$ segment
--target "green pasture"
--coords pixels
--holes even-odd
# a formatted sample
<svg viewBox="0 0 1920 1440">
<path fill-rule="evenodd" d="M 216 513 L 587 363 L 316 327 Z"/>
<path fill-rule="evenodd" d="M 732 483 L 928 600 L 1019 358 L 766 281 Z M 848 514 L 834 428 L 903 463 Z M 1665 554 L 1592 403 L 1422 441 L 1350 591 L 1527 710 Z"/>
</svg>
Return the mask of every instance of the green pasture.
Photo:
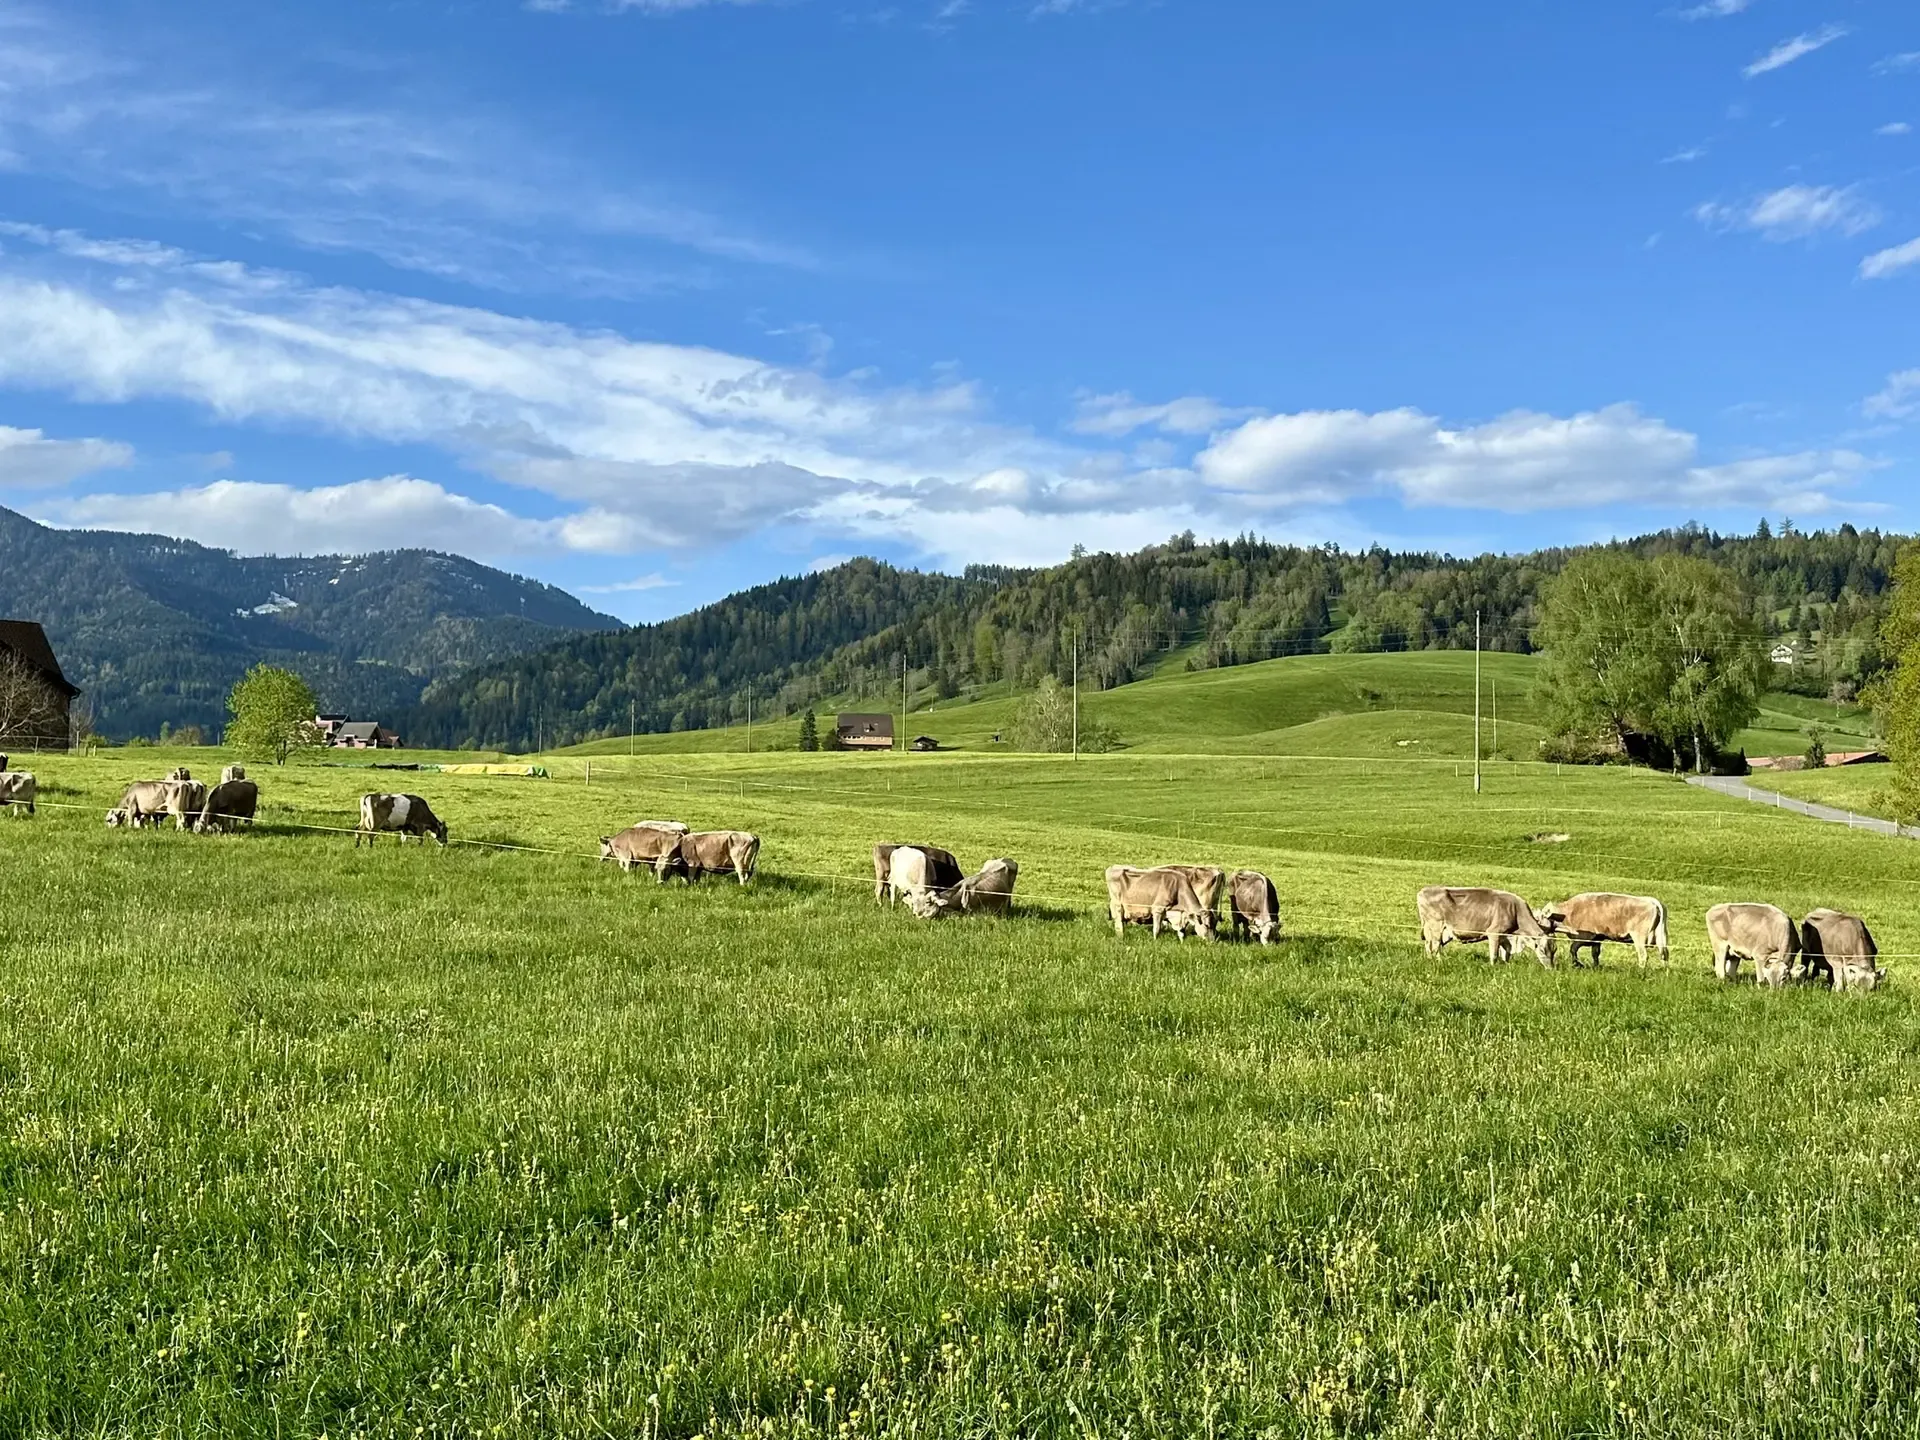
<svg viewBox="0 0 1920 1440">
<path fill-rule="evenodd" d="M 1721 798 L 1646 772 L 1493 763 L 1477 798 L 1459 761 L 1404 758 L 1391 708 L 1360 714 L 1379 744 L 1357 758 L 655 755 L 550 756 L 547 781 L 265 766 L 262 824 L 236 837 L 108 831 L 100 818 L 124 782 L 217 752 L 116 751 L 36 762 L 46 804 L 35 819 L 0 817 L 10 922 L 0 933 L 0 1434 L 121 1435 L 1671 1436 L 1910 1435 L 1920 1429 L 1920 1069 L 1919 848 Z M 1412 891 L 1433 881 L 1507 885 L 1537 902 L 1598 886 L 1662 895 L 1673 914 L 1673 964 L 1573 972 L 1418 949 Z M 1890 956 L 1891 986 L 1873 997 L 1722 986 L 1708 976 L 1701 912 L 1730 897 L 1860 909 Z M 1113 936 L 1102 920 L 1104 865 L 1178 860 L 1263 867 L 1277 880 L 1289 938 L 1272 948 Z M 1017 915 L 925 923 L 873 905 L 869 846 L 918 839 L 1021 862 Z M 642 816 L 756 829 L 765 839 L 756 882 L 665 886 L 594 863 L 595 838 Z M 423 792 L 452 827 L 452 848 L 350 844 L 356 795 L 373 787 Z M 1216 719 L 1252 735 L 1324 724 L 1308 702 L 1274 717 L 1219 697 Z M 1172 702 L 1133 732 L 1165 743 L 1209 713 Z"/>
</svg>

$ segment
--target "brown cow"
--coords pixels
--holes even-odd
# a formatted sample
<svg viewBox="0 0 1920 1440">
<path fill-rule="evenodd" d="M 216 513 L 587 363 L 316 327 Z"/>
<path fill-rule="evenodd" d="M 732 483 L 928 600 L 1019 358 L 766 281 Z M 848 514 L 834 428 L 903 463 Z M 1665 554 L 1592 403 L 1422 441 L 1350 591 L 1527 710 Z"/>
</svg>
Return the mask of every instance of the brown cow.
<svg viewBox="0 0 1920 1440">
<path fill-rule="evenodd" d="M 238 822 L 244 821 L 250 824 L 255 818 L 258 800 L 258 783 L 243 778 L 224 780 L 208 792 L 196 829 L 201 833 L 233 829 Z"/>
<path fill-rule="evenodd" d="M 1602 942 L 1633 943 L 1639 963 L 1645 965 L 1650 947 L 1658 950 L 1663 965 L 1670 957 L 1664 906 L 1658 899 L 1592 891 L 1538 909 L 1535 916 L 1547 930 L 1568 937 L 1570 962 L 1578 967 L 1581 948 L 1590 949 L 1593 965 L 1598 967 Z"/>
<path fill-rule="evenodd" d="M 1509 892 L 1487 888 L 1428 886 L 1418 892 L 1416 901 L 1423 942 L 1429 955 L 1436 955 L 1444 945 L 1456 940 L 1466 943 L 1488 942 L 1490 962 L 1509 958 L 1515 940 L 1533 950 L 1545 966 L 1552 967 L 1555 947 L 1554 939 L 1520 897 Z"/>
<path fill-rule="evenodd" d="M 1771 904 L 1740 902 L 1714 905 L 1707 913 L 1706 919 L 1715 972 L 1724 981 L 1736 980 L 1741 959 L 1751 959 L 1755 965 L 1756 983 L 1777 988 L 1786 984 L 1800 951 L 1800 932 L 1786 912 Z"/>
<path fill-rule="evenodd" d="M 142 781 L 134 783 L 127 788 L 119 805 L 106 814 L 106 824 L 110 827 L 126 826 L 134 828 L 155 824 L 169 811 L 173 782 L 165 781 Z"/>
<path fill-rule="evenodd" d="M 600 837 L 600 857 L 603 862 L 611 860 L 617 863 L 624 874 L 642 865 L 653 868 L 658 882 L 663 882 L 669 872 L 681 866 L 680 843 L 682 832 L 643 821 L 612 837 Z"/>
<path fill-rule="evenodd" d="M 735 874 L 741 886 L 747 884 L 753 875 L 761 842 L 758 836 L 749 832 L 728 831 L 691 832 L 679 837 L 678 846 L 682 872 L 689 883 L 708 874 Z"/>
<path fill-rule="evenodd" d="M 1183 941 L 1188 926 L 1209 940 L 1216 938 L 1216 915 L 1195 890 L 1190 867 L 1173 866 L 1144 869 L 1115 864 L 1105 872 L 1109 901 L 1109 914 L 1118 936 L 1122 936 L 1127 923 L 1149 924 L 1156 939 L 1164 923 Z"/>
<path fill-rule="evenodd" d="M 944 890 L 958 884 L 965 874 L 952 852 L 939 847 L 920 844 L 880 843 L 873 847 L 876 904 L 884 898 L 890 903 L 897 902 L 906 892 L 891 885 L 892 857 L 896 850 L 913 849 L 927 857 L 929 864 L 925 879 L 926 887 Z"/>
<path fill-rule="evenodd" d="M 1235 935 L 1243 939 L 1250 933 L 1264 946 L 1280 935 L 1281 921 L 1276 891 L 1270 879 L 1261 872 L 1242 869 L 1233 873 L 1228 882 L 1232 924 Z"/>
<path fill-rule="evenodd" d="M 173 817 L 179 830 L 191 830 L 198 824 L 207 801 L 208 788 L 201 782 L 188 778 L 168 781 L 169 789 L 167 813 Z"/>
<path fill-rule="evenodd" d="M 424 798 L 410 794 L 371 793 L 362 795 L 360 805 L 360 824 L 355 833 L 355 848 L 364 840 L 371 847 L 378 832 L 394 833 L 398 843 L 404 843 L 405 836 L 412 835 L 423 845 L 426 835 L 433 835 L 443 847 L 449 842 L 447 825 L 437 818 Z"/>
<path fill-rule="evenodd" d="M 1820 976 L 1828 979 L 1836 992 L 1852 988 L 1872 991 L 1882 983 L 1886 972 L 1877 964 L 1877 946 L 1865 923 L 1857 916 L 1823 907 L 1810 912 L 1799 925 L 1806 978 L 1813 979 Z"/>
</svg>

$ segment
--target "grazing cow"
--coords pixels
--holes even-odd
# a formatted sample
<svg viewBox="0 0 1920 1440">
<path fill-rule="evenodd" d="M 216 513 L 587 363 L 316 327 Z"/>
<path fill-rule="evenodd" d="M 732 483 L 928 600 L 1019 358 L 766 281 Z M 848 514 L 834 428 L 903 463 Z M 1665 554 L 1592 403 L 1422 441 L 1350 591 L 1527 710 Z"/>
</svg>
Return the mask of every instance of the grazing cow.
<svg viewBox="0 0 1920 1440">
<path fill-rule="evenodd" d="M 1149 924 L 1156 939 L 1163 925 L 1170 927 L 1182 941 L 1190 925 L 1196 934 L 1211 940 L 1216 938 L 1216 914 L 1197 894 L 1190 871 L 1192 867 L 1174 866 L 1143 869 L 1116 864 L 1106 871 L 1110 918 L 1118 936 L 1123 936 L 1126 923 Z"/>
<path fill-rule="evenodd" d="M 1547 930 L 1568 938 L 1570 960 L 1577 968 L 1582 948 L 1590 949 L 1593 966 L 1598 967 L 1602 942 L 1633 943 L 1639 963 L 1645 965 L 1650 947 L 1658 950 L 1663 965 L 1670 957 L 1664 905 L 1658 899 L 1592 891 L 1538 909 L 1535 916 Z"/>
<path fill-rule="evenodd" d="M 1543 965 L 1552 968 L 1555 940 L 1521 898 L 1509 892 L 1487 888 L 1430 886 L 1419 890 L 1416 901 L 1423 942 L 1429 955 L 1436 955 L 1448 942 L 1476 943 L 1484 939 L 1488 945 L 1490 962 L 1510 958 L 1515 940 L 1534 951 Z"/>
<path fill-rule="evenodd" d="M 187 778 L 168 781 L 167 813 L 175 819 L 177 829 L 185 831 L 196 828 L 206 805 L 209 790 L 201 782 Z"/>
<path fill-rule="evenodd" d="M 371 793 L 362 795 L 360 805 L 360 824 L 355 833 L 355 849 L 364 841 L 371 847 L 378 833 L 386 832 L 395 833 L 398 844 L 408 835 L 412 835 L 423 845 L 426 836 L 432 834 L 444 848 L 448 840 L 447 826 L 434 815 L 427 801 L 418 795 L 406 794 Z"/>
<path fill-rule="evenodd" d="M 881 843 L 873 847 L 876 904 L 885 898 L 891 903 L 899 900 L 904 892 L 891 887 L 892 857 L 897 850 L 912 849 L 927 857 L 930 866 L 928 887 L 945 890 L 959 883 L 964 873 L 958 861 L 950 851 L 934 846 L 917 844 Z"/>
<path fill-rule="evenodd" d="M 1718 903 L 1707 912 L 1706 921 L 1716 975 L 1729 982 L 1737 978 L 1740 960 L 1751 959 L 1755 965 L 1756 983 L 1777 987 L 1787 984 L 1801 945 L 1799 930 L 1785 911 L 1767 903 Z"/>
<path fill-rule="evenodd" d="M 221 779 L 221 783 L 247 779 L 245 768 L 242 764 L 233 764 L 223 768 Z"/>
<path fill-rule="evenodd" d="M 156 824 L 171 808 L 174 781 L 141 781 L 134 783 L 127 788 L 118 807 L 107 812 L 106 823 L 109 827 L 127 826 L 133 828 Z"/>
<path fill-rule="evenodd" d="M 1225 872 L 1214 866 L 1174 865 L 1160 868 L 1174 869 L 1185 873 L 1188 877 L 1202 908 L 1217 915 L 1219 900 L 1225 884 Z"/>
<path fill-rule="evenodd" d="M 1019 868 L 1017 862 L 1006 858 L 995 858 L 985 862 L 980 871 L 947 888 L 928 890 L 920 900 L 910 897 L 909 902 L 916 914 L 926 918 L 956 910 L 966 913 L 988 913 L 1004 916 L 1009 913 Z"/>
<path fill-rule="evenodd" d="M 1877 964 L 1877 945 L 1863 921 L 1857 916 L 1823 907 L 1810 912 L 1799 925 L 1806 978 L 1812 979 L 1819 975 L 1829 979 L 1835 992 L 1853 988 L 1872 991 L 1882 983 L 1886 972 Z"/>
<path fill-rule="evenodd" d="M 952 890 L 964 878 L 957 863 L 944 851 L 936 852 L 929 847 L 894 845 L 888 857 L 888 887 L 895 900 L 905 899 L 911 911 L 920 918 L 930 918 L 940 907 L 934 896 Z"/>
<path fill-rule="evenodd" d="M 30 772 L 22 771 L 16 772 L 4 770 L 5 757 L 0 756 L 0 807 L 22 807 L 25 814 L 30 816 L 36 814 L 37 778 Z"/>
<path fill-rule="evenodd" d="M 1244 938 L 1250 934 L 1264 946 L 1280 935 L 1281 921 L 1276 891 L 1270 879 L 1261 872 L 1242 869 L 1233 873 L 1228 882 L 1232 926 L 1237 937 Z"/>
<path fill-rule="evenodd" d="M 178 782 L 190 781 L 192 777 L 189 769 L 182 765 L 169 772 L 165 778 L 169 781 Z"/>
<path fill-rule="evenodd" d="M 654 870 L 657 881 L 663 882 L 669 872 L 682 864 L 679 845 L 685 828 L 673 829 L 662 823 L 641 822 L 614 836 L 600 838 L 600 857 L 603 862 L 613 860 L 625 874 L 638 866 L 648 866 Z"/>
<path fill-rule="evenodd" d="M 251 823 L 255 817 L 258 800 L 258 787 L 256 782 L 242 778 L 224 780 L 208 792 L 196 829 L 201 833 L 232 829 L 240 821 Z"/>
<path fill-rule="evenodd" d="M 687 833 L 677 837 L 681 871 L 689 883 L 708 874 L 735 874 L 740 884 L 745 885 L 752 878 L 761 841 L 758 836 L 748 832 L 728 831 Z"/>
</svg>

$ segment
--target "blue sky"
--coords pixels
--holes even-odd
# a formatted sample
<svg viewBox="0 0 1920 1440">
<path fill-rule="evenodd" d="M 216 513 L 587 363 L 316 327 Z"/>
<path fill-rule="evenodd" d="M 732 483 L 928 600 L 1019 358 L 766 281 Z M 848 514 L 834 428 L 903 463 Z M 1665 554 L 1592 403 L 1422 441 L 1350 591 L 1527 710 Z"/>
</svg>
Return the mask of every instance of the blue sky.
<svg viewBox="0 0 1920 1440">
<path fill-rule="evenodd" d="M 927 566 L 1057 561 L 1073 547 L 1133 548 L 1179 530 L 1477 551 L 1575 542 L 1693 519 L 1730 531 L 1773 519 L 1920 528 L 1913 488 L 1920 381 L 1920 8 L 1890 0 L 1314 5 L 1187 0 L 403 0 L 306 6 L 0 0 L 0 503 L 53 523 L 156 530 L 255 553 L 442 547 L 550 580 L 627 619 L 659 618 L 752 583 L 859 552 Z"/>
</svg>

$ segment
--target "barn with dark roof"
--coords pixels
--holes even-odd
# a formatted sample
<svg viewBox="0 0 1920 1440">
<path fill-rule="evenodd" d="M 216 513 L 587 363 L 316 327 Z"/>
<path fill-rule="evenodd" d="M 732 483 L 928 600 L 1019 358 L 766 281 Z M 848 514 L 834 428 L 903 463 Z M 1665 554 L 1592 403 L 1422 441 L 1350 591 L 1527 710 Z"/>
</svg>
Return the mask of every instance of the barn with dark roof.
<svg viewBox="0 0 1920 1440">
<path fill-rule="evenodd" d="M 0 619 L 0 656 L 23 663 L 44 685 L 51 703 L 42 718 L 29 729 L 17 731 L 10 737 L 15 745 L 24 740 L 41 745 L 63 747 L 68 743 L 71 701 L 82 692 L 67 680 L 43 628 L 39 623 L 26 620 Z"/>
</svg>

